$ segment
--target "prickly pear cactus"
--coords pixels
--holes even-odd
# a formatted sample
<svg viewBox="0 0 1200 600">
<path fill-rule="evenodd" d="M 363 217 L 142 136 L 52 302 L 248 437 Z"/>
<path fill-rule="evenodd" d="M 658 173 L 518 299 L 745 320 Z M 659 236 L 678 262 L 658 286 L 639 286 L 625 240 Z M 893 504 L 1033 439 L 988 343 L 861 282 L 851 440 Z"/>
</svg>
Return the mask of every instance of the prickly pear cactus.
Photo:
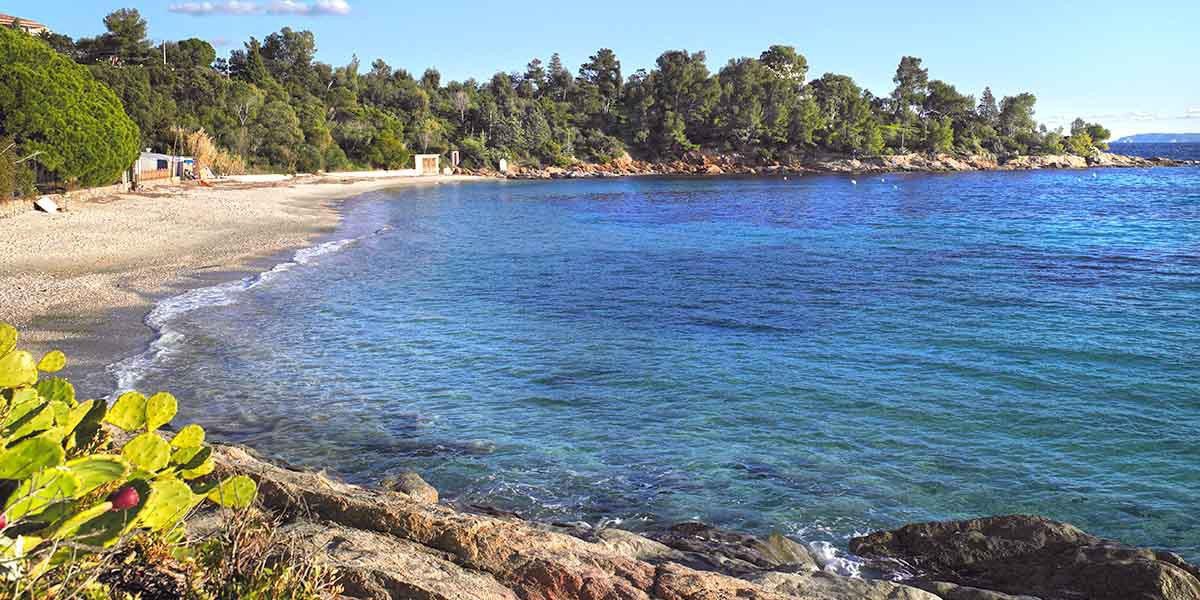
<svg viewBox="0 0 1200 600">
<path fill-rule="evenodd" d="M 68 541 L 72 548 L 107 549 L 135 530 L 163 536 L 168 543 L 179 543 L 182 518 L 206 500 L 227 508 L 244 508 L 252 504 L 258 490 L 253 480 L 241 475 L 220 482 L 205 479 L 213 472 L 212 449 L 205 445 L 205 432 L 198 424 L 185 426 L 169 441 L 158 432 L 177 415 L 178 402 L 171 394 L 160 392 L 149 397 L 133 391 L 122 394 L 112 405 L 96 400 L 77 401 L 74 387 L 63 378 L 41 376 L 62 370 L 68 359 L 61 351 L 51 351 L 35 362 L 33 355 L 17 348 L 18 334 L 12 326 L 0 322 L 0 498 L 3 508 L 0 519 L 0 580 L 24 577 L 61 561 L 54 549 Z M 120 447 L 105 446 L 101 432 L 104 423 L 137 435 Z"/>
</svg>

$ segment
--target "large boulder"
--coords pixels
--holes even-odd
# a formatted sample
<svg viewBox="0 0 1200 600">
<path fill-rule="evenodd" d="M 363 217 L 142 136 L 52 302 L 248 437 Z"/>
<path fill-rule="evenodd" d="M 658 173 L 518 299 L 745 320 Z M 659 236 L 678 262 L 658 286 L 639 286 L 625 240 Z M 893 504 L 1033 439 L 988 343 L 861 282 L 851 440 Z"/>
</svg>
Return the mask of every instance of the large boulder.
<svg viewBox="0 0 1200 600">
<path fill-rule="evenodd" d="M 1126 546 L 1088 534 L 1071 525 L 1035 516 L 1015 515 L 959 521 L 913 524 L 891 531 L 878 532 L 851 540 L 850 550 L 863 558 L 879 560 L 881 565 L 902 564 L 917 571 L 913 585 L 938 582 L 1016 595 L 1027 595 L 1049 600 L 1200 600 L 1200 571 L 1175 554 Z"/>
<path fill-rule="evenodd" d="M 649 533 L 648 537 L 676 551 L 675 561 L 696 569 L 714 571 L 738 577 L 759 572 L 774 570 L 806 573 L 820 570 L 816 560 L 807 547 L 779 534 L 773 534 L 764 540 L 745 534 L 721 530 L 700 522 L 687 522 L 675 525 L 664 531 Z"/>
</svg>

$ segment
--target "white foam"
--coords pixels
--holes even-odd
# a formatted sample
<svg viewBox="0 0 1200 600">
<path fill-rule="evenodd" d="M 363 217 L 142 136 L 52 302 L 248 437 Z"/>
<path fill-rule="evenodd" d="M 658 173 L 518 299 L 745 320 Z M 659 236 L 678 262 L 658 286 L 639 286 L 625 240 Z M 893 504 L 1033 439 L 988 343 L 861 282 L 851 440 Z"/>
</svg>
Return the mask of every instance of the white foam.
<svg viewBox="0 0 1200 600">
<path fill-rule="evenodd" d="M 227 306 L 237 302 L 241 294 L 271 280 L 296 267 L 313 264 L 320 257 L 342 250 L 363 238 L 349 238 L 326 242 L 315 246 L 298 250 L 289 261 L 276 265 L 268 271 L 238 280 L 207 287 L 194 289 L 161 301 L 149 312 L 144 322 L 156 332 L 156 336 L 144 352 L 109 365 L 107 369 L 116 381 L 116 388 L 111 397 L 132 389 L 145 372 L 169 357 L 181 347 L 184 339 L 183 333 L 173 328 L 170 324 L 182 315 L 201 308 Z M 382 233 L 386 228 L 375 232 Z"/>
<path fill-rule="evenodd" d="M 809 543 L 810 550 L 822 570 L 826 572 L 843 576 L 856 577 L 861 577 L 863 563 L 858 558 L 841 552 L 832 543 L 820 541 Z"/>
</svg>

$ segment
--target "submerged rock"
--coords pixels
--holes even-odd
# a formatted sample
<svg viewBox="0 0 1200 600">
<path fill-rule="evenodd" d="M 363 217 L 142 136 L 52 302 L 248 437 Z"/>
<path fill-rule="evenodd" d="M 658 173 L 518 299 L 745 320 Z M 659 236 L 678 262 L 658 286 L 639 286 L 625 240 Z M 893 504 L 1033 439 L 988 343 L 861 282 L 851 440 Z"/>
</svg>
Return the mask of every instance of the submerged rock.
<svg viewBox="0 0 1200 600">
<path fill-rule="evenodd" d="M 379 484 L 383 489 L 404 494 L 416 501 L 428 504 L 437 504 L 439 500 L 439 494 L 436 488 L 426 482 L 417 473 L 410 471 L 406 471 L 394 476 L 387 477 Z"/>
<path fill-rule="evenodd" d="M 1200 600 L 1200 571 L 1175 554 L 1127 546 L 1087 534 L 1074 526 L 1035 516 L 1016 515 L 959 521 L 916 524 L 852 539 L 850 551 L 865 558 L 901 561 L 919 572 L 913 585 L 941 591 L 948 598 L 988 599 L 967 590 L 942 586 L 941 583 L 1000 592 L 1004 594 L 1033 596 L 1046 600 Z"/>
</svg>

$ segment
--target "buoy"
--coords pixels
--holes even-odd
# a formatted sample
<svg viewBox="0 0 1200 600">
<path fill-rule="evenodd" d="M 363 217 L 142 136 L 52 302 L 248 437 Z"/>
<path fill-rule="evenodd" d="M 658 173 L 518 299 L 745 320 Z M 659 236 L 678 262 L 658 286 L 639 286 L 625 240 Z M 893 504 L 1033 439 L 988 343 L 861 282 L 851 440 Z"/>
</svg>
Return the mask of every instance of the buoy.
<svg viewBox="0 0 1200 600">
<path fill-rule="evenodd" d="M 857 185 L 857 181 L 853 179 L 852 178 L 851 182 L 853 185 Z"/>
</svg>

